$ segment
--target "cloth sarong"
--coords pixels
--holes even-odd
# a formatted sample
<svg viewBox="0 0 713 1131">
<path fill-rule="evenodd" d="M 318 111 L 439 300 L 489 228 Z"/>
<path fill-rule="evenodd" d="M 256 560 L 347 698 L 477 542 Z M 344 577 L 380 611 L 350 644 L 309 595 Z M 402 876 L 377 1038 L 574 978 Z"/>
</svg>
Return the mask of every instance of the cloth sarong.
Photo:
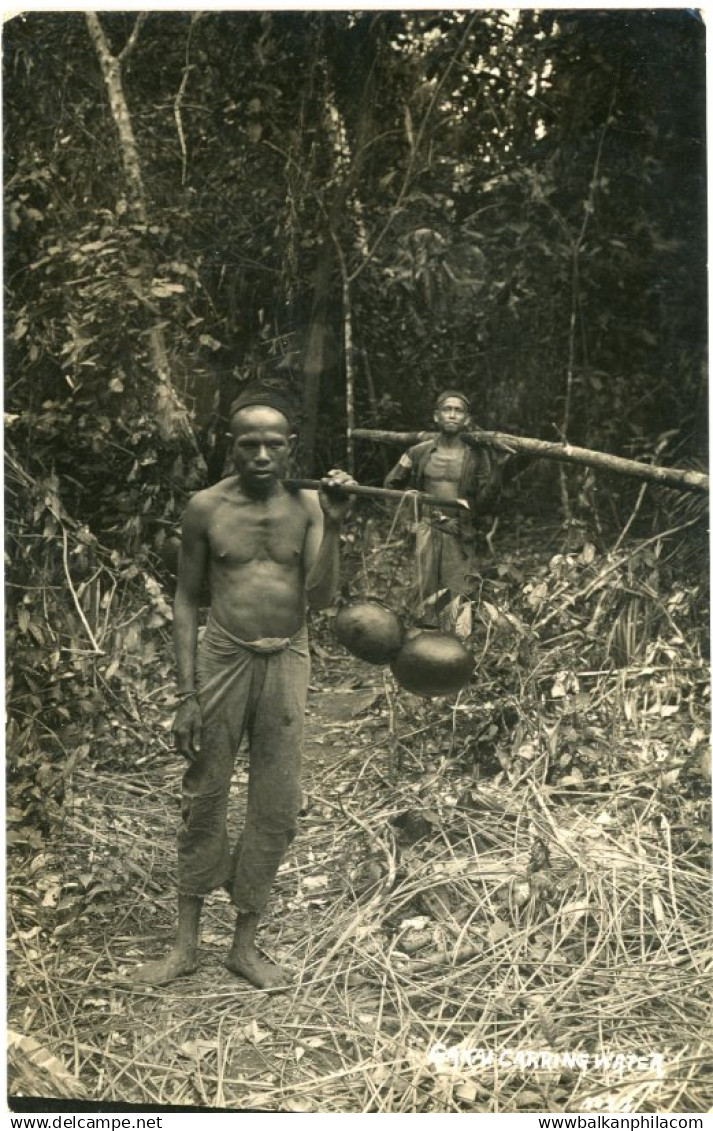
<svg viewBox="0 0 713 1131">
<path fill-rule="evenodd" d="M 419 522 L 416 528 L 417 583 L 419 578 L 425 596 L 447 587 L 455 593 L 468 593 L 473 589 L 476 564 L 471 543 L 463 541 L 456 519 L 435 520 Z"/>
<path fill-rule="evenodd" d="M 470 616 L 464 618 L 469 622 L 461 631 L 468 596 L 478 584 L 478 563 L 473 543 L 463 539 L 457 520 L 434 516 L 417 524 L 415 549 L 416 563 L 413 588 L 412 607 L 421 608 L 420 623 L 430 623 L 446 632 L 458 631 L 458 635 L 468 636 L 470 631 Z"/>
<path fill-rule="evenodd" d="M 265 907 L 277 870 L 296 832 L 301 800 L 300 777 L 303 727 L 310 666 L 306 626 L 290 639 L 265 639 L 246 643 L 229 633 L 211 616 L 198 646 L 195 681 L 203 719 L 200 749 L 184 774 L 182 786 L 182 822 L 178 835 L 178 864 L 179 892 L 202 897 L 218 887 L 225 887 L 240 912 L 260 912 Z M 231 852 L 227 827 L 228 799 L 235 758 L 245 733 L 249 748 L 249 779 L 245 824 L 236 848 Z"/>
</svg>

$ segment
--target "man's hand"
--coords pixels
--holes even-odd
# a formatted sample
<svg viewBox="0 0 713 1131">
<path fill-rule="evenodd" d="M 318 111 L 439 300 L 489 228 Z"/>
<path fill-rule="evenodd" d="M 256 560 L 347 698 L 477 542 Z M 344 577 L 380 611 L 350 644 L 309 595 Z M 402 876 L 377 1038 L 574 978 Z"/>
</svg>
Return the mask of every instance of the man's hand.
<svg viewBox="0 0 713 1131">
<path fill-rule="evenodd" d="M 194 695 L 181 702 L 177 710 L 173 726 L 173 732 L 177 751 L 189 761 L 193 761 L 200 749 L 200 745 L 202 725 L 202 717 L 198 697 Z"/>
<path fill-rule="evenodd" d="M 320 504 L 326 519 L 334 523 L 341 523 L 348 513 L 350 506 L 350 500 L 346 494 L 333 490 L 335 486 L 344 487 L 356 485 L 356 481 L 347 473 L 338 469 L 332 469 L 321 481 L 319 493 Z"/>
</svg>

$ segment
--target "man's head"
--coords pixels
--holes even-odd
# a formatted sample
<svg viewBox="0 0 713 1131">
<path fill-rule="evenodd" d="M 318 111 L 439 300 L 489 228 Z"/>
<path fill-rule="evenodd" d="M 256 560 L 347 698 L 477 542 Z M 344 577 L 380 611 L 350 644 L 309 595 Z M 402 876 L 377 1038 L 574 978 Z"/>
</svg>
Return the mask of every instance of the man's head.
<svg viewBox="0 0 713 1131">
<path fill-rule="evenodd" d="M 470 421 L 469 410 L 469 401 L 466 395 L 457 389 L 446 389 L 438 395 L 434 416 L 434 420 L 440 432 L 449 435 L 457 435 L 467 427 Z"/>
<path fill-rule="evenodd" d="M 232 453 L 235 470 L 240 477 L 243 486 L 249 493 L 266 494 L 285 476 L 291 448 L 291 432 L 287 405 L 276 407 L 279 402 L 277 397 L 255 394 L 244 394 L 231 404 L 230 426 L 234 440 Z"/>
</svg>

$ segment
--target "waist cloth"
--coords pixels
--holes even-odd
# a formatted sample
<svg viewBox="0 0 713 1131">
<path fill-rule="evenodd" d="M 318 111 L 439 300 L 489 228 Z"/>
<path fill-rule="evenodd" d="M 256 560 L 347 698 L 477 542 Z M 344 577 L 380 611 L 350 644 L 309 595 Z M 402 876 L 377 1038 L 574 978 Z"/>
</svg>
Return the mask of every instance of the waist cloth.
<svg viewBox="0 0 713 1131">
<path fill-rule="evenodd" d="M 201 746 L 183 775 L 181 821 L 178 836 L 178 881 L 181 894 L 203 897 L 222 885 L 240 911 L 259 912 L 264 908 L 280 864 L 296 832 L 301 799 L 300 776 L 304 719 L 310 668 L 307 628 L 303 627 L 291 638 L 270 638 L 246 642 L 232 635 L 211 616 L 198 646 L 196 661 L 196 688 L 202 715 Z M 227 824 L 228 800 L 235 759 L 244 734 L 248 737 L 249 759 L 247 808 L 243 830 L 234 848 L 230 847 Z"/>
<path fill-rule="evenodd" d="M 473 587 L 473 573 L 476 568 L 476 558 L 473 543 L 462 536 L 457 520 L 447 519 L 439 521 L 435 518 L 420 521 L 416 528 L 416 554 L 417 560 L 416 583 L 420 579 L 424 595 L 429 595 L 446 587 L 456 593 L 467 594 Z"/>
</svg>

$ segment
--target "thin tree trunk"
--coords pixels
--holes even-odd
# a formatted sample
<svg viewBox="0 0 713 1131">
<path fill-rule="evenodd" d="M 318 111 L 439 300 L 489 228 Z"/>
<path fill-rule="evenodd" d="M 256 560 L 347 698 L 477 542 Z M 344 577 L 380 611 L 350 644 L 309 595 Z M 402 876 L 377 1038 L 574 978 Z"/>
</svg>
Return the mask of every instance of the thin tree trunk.
<svg viewBox="0 0 713 1131">
<path fill-rule="evenodd" d="M 557 443 L 491 431 L 478 431 L 464 434 L 464 440 L 475 446 L 491 446 L 514 454 L 521 453 L 537 457 L 581 464 L 603 471 L 654 482 L 675 489 L 705 493 L 709 492 L 709 476 L 702 473 L 683 469 L 657 466 L 605 453 L 561 443 Z M 427 432 L 403 432 L 368 429 L 353 429 L 354 438 L 405 446 L 411 445 L 433 438 L 434 434 Z"/>
<path fill-rule="evenodd" d="M 400 210 L 401 202 L 409 186 L 425 128 L 438 93 L 466 42 L 475 17 L 468 21 L 462 37 L 440 80 L 413 144 L 409 164 L 397 203 L 370 250 L 366 249 L 355 268 L 349 272 L 339 236 L 349 199 L 357 184 L 372 129 L 372 104 L 375 82 L 375 55 L 372 60 L 367 79 L 363 88 L 352 156 L 345 147 L 338 156 L 343 160 L 349 154 L 350 162 L 348 174 L 337 188 L 327 218 L 328 229 L 339 258 L 342 275 L 342 287 L 345 363 L 347 431 L 347 466 L 351 471 L 354 466 L 353 425 L 354 421 L 354 381 L 352 351 L 351 285 L 370 261 L 376 248 Z M 302 439 L 303 465 L 309 473 L 314 467 L 318 403 L 327 326 L 320 317 L 326 307 L 319 304 L 321 297 L 315 285 L 315 296 L 303 371 L 304 380 Z M 325 284 L 325 265 L 327 261 L 331 272 L 332 261 L 325 246 L 318 270 L 319 283 Z M 342 123 L 342 116 L 336 102 L 331 100 L 337 120 Z M 326 295 L 330 294 L 328 276 L 326 282 Z M 340 132 L 346 137 L 343 123 Z"/>
<path fill-rule="evenodd" d="M 355 469 L 353 430 L 355 423 L 355 387 L 353 357 L 353 329 L 351 291 L 346 261 L 343 250 L 336 235 L 332 232 L 334 245 L 338 256 L 341 270 L 343 330 L 343 342 L 345 373 L 346 452 L 346 467 L 353 476 Z"/>
<path fill-rule="evenodd" d="M 146 14 L 139 14 L 130 37 L 122 51 L 117 56 L 112 53 L 98 14 L 90 11 L 85 13 L 88 31 L 97 55 L 106 87 L 111 113 L 117 131 L 129 205 L 133 215 L 139 223 L 148 224 L 148 211 L 139 155 L 122 79 L 122 64 L 134 47 Z M 189 431 L 185 409 L 180 403 L 171 382 L 165 338 L 157 311 L 149 326 L 147 334 L 152 367 L 157 379 L 156 410 L 158 424 L 164 438 L 169 439 L 180 429 Z M 144 305 L 150 312 L 152 305 L 149 295 L 150 281 L 150 268 L 142 273 L 141 283 L 144 294 Z"/>
<path fill-rule="evenodd" d="M 86 21 L 100 64 L 107 89 L 111 112 L 119 135 L 119 146 L 126 179 L 126 184 L 132 210 L 140 222 L 147 222 L 146 203 L 139 156 L 127 103 L 124 94 L 121 70 L 122 57 L 125 58 L 131 48 L 128 42 L 121 56 L 112 55 L 97 13 L 86 12 Z M 143 18 L 139 15 L 132 37 L 131 46 L 136 42 L 135 35 Z"/>
<path fill-rule="evenodd" d="M 594 213 L 599 172 L 604 142 L 612 117 L 616 96 L 616 83 L 611 98 L 607 118 L 600 132 L 587 198 L 584 203 L 582 220 L 576 238 L 571 241 L 572 247 L 570 301 L 570 320 L 568 338 L 568 354 L 561 436 L 566 445 L 569 431 L 574 383 L 575 351 L 578 315 L 581 319 L 580 284 L 580 255 L 590 218 Z M 562 504 L 563 518 L 566 524 L 571 521 L 571 509 L 568 487 L 564 469 L 560 469 L 560 488 Z"/>
<path fill-rule="evenodd" d="M 355 407 L 352 326 L 352 314 L 350 288 L 348 277 L 344 275 L 342 281 L 342 290 L 344 341 L 346 398 L 346 457 L 347 469 L 352 476 L 355 471 L 355 464 L 353 430 L 355 423 Z"/>
</svg>

